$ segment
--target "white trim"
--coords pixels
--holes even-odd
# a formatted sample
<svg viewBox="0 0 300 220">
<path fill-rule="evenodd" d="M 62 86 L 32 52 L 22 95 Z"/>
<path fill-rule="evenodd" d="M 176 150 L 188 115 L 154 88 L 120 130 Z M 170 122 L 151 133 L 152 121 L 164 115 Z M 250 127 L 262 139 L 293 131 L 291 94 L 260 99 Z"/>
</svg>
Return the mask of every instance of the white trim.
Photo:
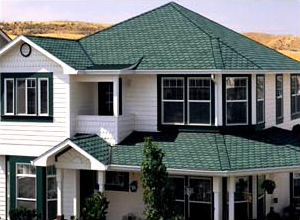
<svg viewBox="0 0 300 220">
<path fill-rule="evenodd" d="M 278 167 L 271 168 L 251 169 L 247 169 L 232 171 L 213 171 L 182 169 L 168 168 L 167 171 L 172 175 L 185 175 L 206 176 L 223 176 L 221 177 L 236 176 L 255 175 L 272 173 L 289 172 L 297 171 L 300 172 L 300 165 L 296 166 Z M 138 166 L 122 165 L 113 164 L 107 166 L 107 170 L 110 171 L 125 171 L 140 172 L 142 167 Z"/>
<path fill-rule="evenodd" d="M 15 45 L 19 42 L 22 41 L 26 42 L 28 44 L 38 51 L 43 54 L 50 59 L 57 63 L 64 68 L 66 68 L 65 74 L 77 74 L 77 72 L 75 69 L 59 59 L 32 41 L 25 37 L 26 36 L 20 35 L 22 36 L 19 36 L 12 41 L 3 48 L 0 51 L 0 57 L 1 57 Z"/>
<path fill-rule="evenodd" d="M 39 157 L 32 161 L 30 162 L 35 166 L 43 166 L 43 167 L 47 166 L 47 161 L 49 157 L 56 154 L 63 150 L 67 147 L 69 146 L 75 149 L 78 153 L 83 155 L 85 157 L 90 160 L 91 165 L 90 169 L 93 170 L 106 170 L 106 166 L 102 163 L 100 162 L 92 156 L 83 150 L 71 141 L 72 140 L 67 139 L 58 145 L 54 147 L 48 151 L 41 155 Z"/>
<path fill-rule="evenodd" d="M 14 78 L 5 78 L 4 81 L 4 115 L 14 115 L 15 111 L 14 110 L 15 105 L 14 107 L 15 97 L 15 82 Z M 13 81 L 13 92 L 12 113 L 7 113 L 7 90 L 6 86 L 7 88 L 6 82 L 9 81 Z"/>
<path fill-rule="evenodd" d="M 47 78 L 38 78 L 38 104 L 37 102 L 38 106 L 38 115 L 41 116 L 49 116 L 49 79 Z M 41 102 L 42 104 L 41 99 L 41 81 L 47 81 L 47 113 L 41 113 Z"/>
</svg>

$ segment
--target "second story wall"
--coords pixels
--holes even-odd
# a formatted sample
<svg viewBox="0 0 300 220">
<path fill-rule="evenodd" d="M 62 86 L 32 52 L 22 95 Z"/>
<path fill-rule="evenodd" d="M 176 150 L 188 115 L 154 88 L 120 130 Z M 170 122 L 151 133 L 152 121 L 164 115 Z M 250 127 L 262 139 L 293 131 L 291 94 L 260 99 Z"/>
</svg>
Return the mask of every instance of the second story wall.
<svg viewBox="0 0 300 220">
<path fill-rule="evenodd" d="M 29 120 L 21 121 L 17 120 L 17 116 L 15 116 L 16 120 L 7 121 L 1 120 L 0 123 L 0 154 L 12 155 L 37 156 L 56 145 L 68 137 L 70 128 L 69 119 L 69 75 L 63 74 L 63 69 L 56 63 L 32 47 L 32 51 L 29 57 L 23 57 L 20 53 L 21 42 L 12 48 L 0 58 L 0 74 L 14 73 L 20 75 L 21 78 L 23 73 L 40 73 L 42 72 L 46 74 L 51 73 L 53 74 L 53 121 L 49 122 L 32 122 Z M 4 115 L 2 111 L 0 115 Z"/>
</svg>

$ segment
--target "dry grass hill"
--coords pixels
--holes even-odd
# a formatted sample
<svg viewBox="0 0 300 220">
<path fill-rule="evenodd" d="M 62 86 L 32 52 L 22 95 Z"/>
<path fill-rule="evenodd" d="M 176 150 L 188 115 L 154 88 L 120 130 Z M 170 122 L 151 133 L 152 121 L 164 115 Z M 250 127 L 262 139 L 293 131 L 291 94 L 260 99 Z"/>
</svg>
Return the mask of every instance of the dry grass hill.
<svg viewBox="0 0 300 220">
<path fill-rule="evenodd" d="M 21 34 L 57 37 L 68 38 L 76 39 L 95 32 L 110 26 L 112 24 L 106 23 L 99 23 L 76 21 L 51 21 L 47 22 L 31 21 L 13 21 L 9 22 L 0 22 L 0 28 L 4 30 L 9 36 L 13 38 L 16 36 Z M 300 60 L 300 37 L 295 35 L 275 35 L 263 33 L 251 32 L 243 33 L 243 34 L 271 48 L 275 49 L 284 54 L 295 59 Z"/>
</svg>

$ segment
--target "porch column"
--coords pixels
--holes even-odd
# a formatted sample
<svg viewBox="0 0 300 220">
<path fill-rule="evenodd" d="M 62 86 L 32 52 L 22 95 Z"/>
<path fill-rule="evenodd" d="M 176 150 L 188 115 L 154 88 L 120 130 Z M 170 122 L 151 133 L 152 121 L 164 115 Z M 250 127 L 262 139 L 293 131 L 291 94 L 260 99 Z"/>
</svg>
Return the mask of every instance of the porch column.
<svg viewBox="0 0 300 220">
<path fill-rule="evenodd" d="M 222 220 L 222 177 L 213 177 L 213 184 L 214 202 L 214 220 Z"/>
<path fill-rule="evenodd" d="M 119 116 L 119 97 L 120 99 L 119 94 L 119 77 L 117 76 L 116 75 L 113 79 L 113 115 L 115 116 Z"/>
<path fill-rule="evenodd" d="M 63 184 L 63 170 L 61 168 L 57 168 L 56 171 L 57 190 L 57 220 L 62 220 L 64 219 L 63 212 L 63 208 L 62 204 L 63 204 L 62 198 L 63 198 L 62 194 Z"/>
<path fill-rule="evenodd" d="M 255 175 L 253 176 L 252 177 L 252 207 L 253 213 L 252 211 L 253 217 L 253 219 L 257 219 L 257 176 Z"/>
<path fill-rule="evenodd" d="M 99 192 L 102 192 L 103 194 L 105 187 L 104 187 L 105 185 L 105 171 L 98 171 L 98 180 Z"/>
<path fill-rule="evenodd" d="M 229 202 L 228 200 L 229 204 L 229 219 L 227 220 L 234 220 L 235 218 L 235 203 L 234 199 L 235 193 L 235 177 L 233 176 L 231 176 L 227 179 L 229 180 L 228 186 Z"/>
</svg>

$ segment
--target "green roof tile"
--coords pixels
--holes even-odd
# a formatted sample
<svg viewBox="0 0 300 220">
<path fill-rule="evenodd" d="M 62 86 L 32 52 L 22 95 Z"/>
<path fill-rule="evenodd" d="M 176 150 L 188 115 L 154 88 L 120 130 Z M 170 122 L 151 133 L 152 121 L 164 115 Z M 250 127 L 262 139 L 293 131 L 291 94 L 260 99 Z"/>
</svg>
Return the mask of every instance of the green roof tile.
<svg viewBox="0 0 300 220">
<path fill-rule="evenodd" d="M 177 4 L 172 2 L 132 18 L 96 33 L 77 40 L 69 40 L 44 37 L 27 37 L 60 59 L 76 69 L 94 69 L 111 68 L 113 69 L 132 66 L 139 70 L 208 69 L 244 69 L 281 70 L 299 70 L 300 66 L 299 62 L 231 30 Z"/>
</svg>

